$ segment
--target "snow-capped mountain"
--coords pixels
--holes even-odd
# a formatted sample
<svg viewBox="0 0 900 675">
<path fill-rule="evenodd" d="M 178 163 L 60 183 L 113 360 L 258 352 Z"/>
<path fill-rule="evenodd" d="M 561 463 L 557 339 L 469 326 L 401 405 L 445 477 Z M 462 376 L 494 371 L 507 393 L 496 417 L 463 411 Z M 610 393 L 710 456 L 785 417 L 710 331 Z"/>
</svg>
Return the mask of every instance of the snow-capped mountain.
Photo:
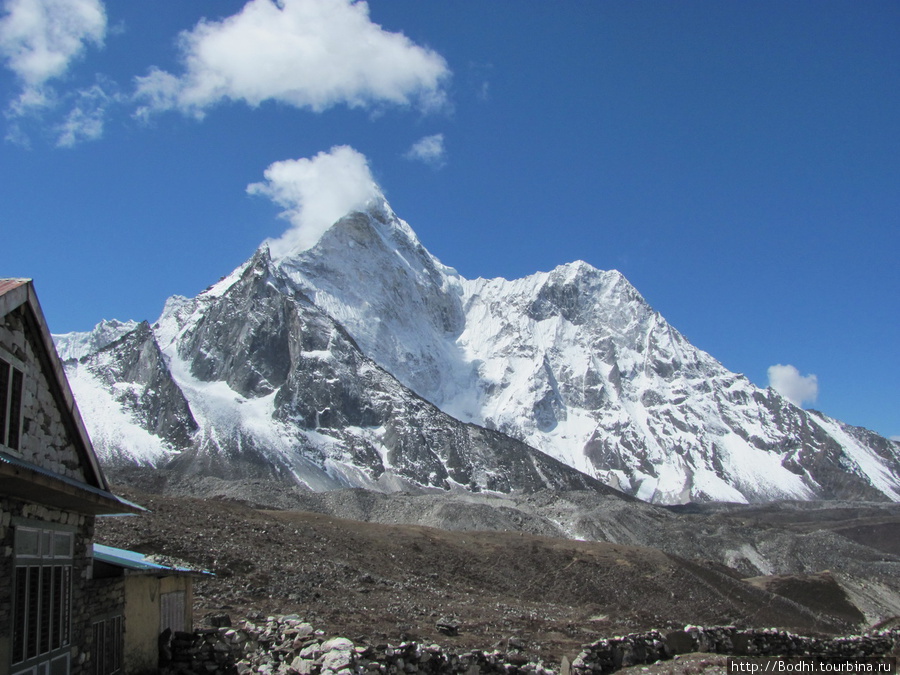
<svg viewBox="0 0 900 675">
<path fill-rule="evenodd" d="M 900 500 L 900 444 L 797 407 L 772 390 L 761 390 L 693 346 L 650 307 L 621 274 L 577 262 L 518 280 L 467 280 L 432 256 L 385 202 L 337 221 L 313 247 L 273 258 L 264 245 L 251 260 L 194 299 L 170 298 L 156 325 L 101 324 L 94 333 L 57 337 L 77 398 L 101 455 L 222 475 L 276 475 L 321 489 L 350 484 L 389 490 L 411 485 L 501 490 L 606 484 L 651 501 L 853 498 Z"/>
<path fill-rule="evenodd" d="M 544 488 L 608 490 L 603 484 L 506 435 L 454 419 L 409 390 L 362 353 L 348 332 L 277 275 L 277 267 L 264 247 L 243 267 L 194 299 L 171 298 L 153 328 L 146 323 L 99 349 L 78 353 L 76 341 L 87 344 L 83 336 L 62 336 L 59 346 L 77 357 L 66 362 L 69 379 L 100 455 L 109 463 L 164 464 L 187 473 L 225 477 L 265 477 L 296 481 L 318 491 L 350 485 L 393 491 L 413 486 L 506 492 Z"/>
<path fill-rule="evenodd" d="M 102 320 L 91 332 L 77 332 L 55 335 L 54 338 L 59 356 L 64 361 L 75 359 L 99 350 L 137 328 L 139 323 L 135 321 Z"/>
</svg>

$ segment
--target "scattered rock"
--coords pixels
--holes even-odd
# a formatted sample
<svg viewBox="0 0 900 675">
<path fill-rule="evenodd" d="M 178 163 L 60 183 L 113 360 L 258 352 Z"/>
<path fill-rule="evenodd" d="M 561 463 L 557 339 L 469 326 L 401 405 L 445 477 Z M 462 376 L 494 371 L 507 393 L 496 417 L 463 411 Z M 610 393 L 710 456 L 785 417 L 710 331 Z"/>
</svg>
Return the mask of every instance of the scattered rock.
<svg viewBox="0 0 900 675">
<path fill-rule="evenodd" d="M 858 636 L 831 638 L 808 637 L 774 629 L 740 630 L 734 627 L 709 627 L 691 626 L 663 635 L 657 630 L 603 639 L 588 645 L 570 662 L 563 658 L 557 670 L 525 655 L 526 641 L 519 637 L 507 638 L 507 651 L 484 652 L 476 650 L 460 653 L 445 650 L 437 644 L 423 645 L 412 641 L 398 644 L 358 645 L 345 637 L 318 638 L 301 648 L 293 647 L 293 637 L 299 625 L 307 625 L 296 617 L 269 616 L 264 625 L 245 620 L 235 628 L 199 629 L 192 634 L 176 633 L 171 638 L 171 661 L 159 671 L 164 675 L 373 675 L 379 674 L 400 675 L 556 675 L 605 675 L 623 668 L 675 658 L 681 653 L 704 652 L 737 656 L 809 656 L 833 659 L 886 656 L 900 647 L 900 628 Z"/>
<path fill-rule="evenodd" d="M 436 629 L 441 633 L 448 636 L 455 636 L 459 634 L 460 623 L 454 619 L 446 617 L 439 619 L 436 623 Z"/>
</svg>

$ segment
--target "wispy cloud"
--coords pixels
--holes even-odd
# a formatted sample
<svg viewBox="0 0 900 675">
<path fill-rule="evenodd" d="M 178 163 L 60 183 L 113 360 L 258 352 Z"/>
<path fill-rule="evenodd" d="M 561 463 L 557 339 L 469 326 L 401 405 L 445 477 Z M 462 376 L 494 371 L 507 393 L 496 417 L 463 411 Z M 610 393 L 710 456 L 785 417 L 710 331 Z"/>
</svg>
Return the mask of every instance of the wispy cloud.
<svg viewBox="0 0 900 675">
<path fill-rule="evenodd" d="M 434 109 L 447 102 L 443 85 L 450 72 L 444 58 L 432 50 L 419 46 L 402 34 L 390 32 L 370 20 L 367 3 L 348 0 L 250 0 L 239 13 L 220 21 L 203 21 L 179 37 L 184 71 L 180 76 L 156 68 L 137 80 L 137 97 L 145 103 L 141 113 L 172 109 L 199 116 L 221 101 L 242 101 L 254 107 L 269 100 L 319 112 L 340 104 L 366 108 L 384 104 L 417 105 L 424 109 Z"/>
<path fill-rule="evenodd" d="M 812 374 L 804 376 L 800 374 L 797 368 L 791 365 L 783 365 L 779 364 L 768 367 L 769 386 L 797 406 L 801 406 L 805 403 L 814 403 L 818 395 L 818 380 L 816 375 Z"/>
<path fill-rule="evenodd" d="M 14 72 L 22 85 L 22 91 L 9 107 L 8 115 L 21 116 L 30 110 L 47 107 L 54 98 L 54 93 L 46 87 L 48 82 L 65 74 L 73 60 L 80 57 L 89 43 L 101 47 L 106 33 L 107 21 L 104 5 L 99 0 L 4 0 L 3 5 L 4 14 L 0 21 L 0 52 L 7 68 Z"/>
<path fill-rule="evenodd" d="M 439 167 L 445 165 L 445 154 L 444 137 L 442 133 L 427 136 L 414 143 L 404 156 L 408 159 L 417 161 L 421 161 L 432 166 Z"/>
<path fill-rule="evenodd" d="M 336 146 L 311 158 L 279 161 L 270 165 L 264 172 L 265 182 L 249 184 L 247 193 L 266 196 L 284 209 L 281 215 L 291 223 L 290 229 L 280 238 L 269 243 L 274 256 L 278 257 L 314 246 L 329 227 L 340 218 L 355 210 L 363 208 L 381 193 L 371 174 L 366 157 L 349 146 Z"/>
<path fill-rule="evenodd" d="M 121 95 L 112 91 L 112 85 L 107 83 L 106 88 L 98 83 L 89 88 L 77 91 L 74 96 L 75 103 L 63 122 L 55 129 L 58 133 L 57 142 L 58 147 L 72 147 L 83 141 L 98 140 L 103 134 L 105 120 L 109 107 L 122 101 Z"/>
<path fill-rule="evenodd" d="M 490 63 L 469 62 L 467 71 L 469 86 L 474 88 L 475 94 L 478 99 L 482 101 L 488 101 L 490 98 L 491 86 L 490 82 L 494 72 L 494 65 Z"/>
</svg>

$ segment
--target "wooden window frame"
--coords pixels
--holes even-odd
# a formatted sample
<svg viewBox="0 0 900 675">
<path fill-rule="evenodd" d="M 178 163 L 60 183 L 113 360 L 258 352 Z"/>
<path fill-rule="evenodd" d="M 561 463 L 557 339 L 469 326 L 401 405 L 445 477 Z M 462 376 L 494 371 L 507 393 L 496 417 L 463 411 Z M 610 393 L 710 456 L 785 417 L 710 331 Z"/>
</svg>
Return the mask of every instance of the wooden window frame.
<svg viewBox="0 0 900 675">
<path fill-rule="evenodd" d="M 96 621 L 92 625 L 93 651 L 91 675 L 116 675 L 121 672 L 123 665 L 124 639 L 124 619 L 122 615 L 116 615 Z"/>
<path fill-rule="evenodd" d="M 11 672 L 26 673 L 34 669 L 41 672 L 61 659 L 68 659 L 72 629 L 72 594 L 74 579 L 74 550 L 75 528 L 14 518 L 13 577 L 12 617 L 10 653 Z"/>
<path fill-rule="evenodd" d="M 5 354 L 0 357 L 0 445 L 18 453 L 21 448 L 23 422 L 24 370 L 18 363 L 9 358 Z"/>
</svg>

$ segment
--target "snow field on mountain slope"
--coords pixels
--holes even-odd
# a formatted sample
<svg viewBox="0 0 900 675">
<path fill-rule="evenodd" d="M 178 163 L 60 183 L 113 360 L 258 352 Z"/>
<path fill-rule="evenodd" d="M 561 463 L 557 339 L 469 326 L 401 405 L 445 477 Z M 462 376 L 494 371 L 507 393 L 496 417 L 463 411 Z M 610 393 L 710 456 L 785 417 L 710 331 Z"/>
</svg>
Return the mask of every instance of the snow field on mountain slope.
<svg viewBox="0 0 900 675">
<path fill-rule="evenodd" d="M 54 335 L 53 339 L 60 359 L 64 361 L 81 358 L 101 349 L 122 337 L 133 330 L 139 325 L 137 321 L 102 320 L 92 331 L 76 332 Z"/>
<path fill-rule="evenodd" d="M 89 435 L 95 447 L 112 449 L 113 456 L 103 457 L 108 460 L 128 460 L 143 465 L 153 465 L 172 457 L 177 452 L 162 439 L 141 427 L 139 422 L 125 410 L 101 381 L 84 364 L 76 364 L 67 368 L 66 375 Z"/>
<path fill-rule="evenodd" d="M 880 457 L 869 449 L 860 444 L 853 436 L 846 432 L 840 423 L 831 419 L 822 419 L 814 414 L 811 419 L 842 445 L 846 456 L 855 464 L 857 474 L 865 478 L 877 489 L 895 501 L 900 501 L 900 479 L 887 468 Z"/>
<path fill-rule="evenodd" d="M 240 277 L 234 272 L 194 301 L 168 303 L 155 328 L 156 339 L 166 359 L 171 375 L 187 400 L 195 420 L 200 428 L 197 433 L 205 436 L 207 441 L 218 447 L 231 441 L 239 444 L 244 436 L 250 436 L 272 455 L 278 457 L 297 474 L 298 470 L 309 468 L 298 451 L 301 444 L 296 430 L 273 419 L 275 392 L 260 398 L 247 398 L 236 392 L 224 381 L 207 382 L 198 379 L 191 373 L 190 364 L 180 357 L 177 350 L 179 338 L 193 327 L 201 316 L 198 307 L 206 304 L 205 299 L 218 298 Z M 329 487 L 321 486 L 325 489 L 333 488 L 335 484 L 329 483 Z"/>
<path fill-rule="evenodd" d="M 657 378 L 651 383 L 640 370 L 644 358 L 632 350 L 619 348 L 614 365 L 601 361 L 588 345 L 603 337 L 585 335 L 583 329 L 558 315 L 537 321 L 528 316 L 526 309 L 540 287 L 550 277 L 550 273 L 540 273 L 528 278 L 509 282 L 501 279 L 466 282 L 467 327 L 457 342 L 465 348 L 466 359 L 479 364 L 482 397 L 481 418 L 492 426 L 503 429 L 575 468 L 596 476 L 598 471 L 584 455 L 584 447 L 595 431 L 632 425 L 652 442 L 647 409 L 639 402 L 640 394 L 649 387 L 668 387 L 669 383 Z M 614 405 L 614 410 L 587 410 L 576 403 L 586 392 L 572 391 L 571 382 L 585 381 L 589 370 L 601 379 L 599 384 Z M 531 411 L 540 398 L 549 393 L 556 394 L 565 404 L 552 429 L 538 429 L 533 419 L 522 412 Z M 635 374 L 622 394 L 609 381 L 613 367 Z M 569 278 L 590 267 L 582 263 L 559 269 Z M 663 461 L 667 452 L 653 442 L 652 454 L 656 461 Z M 556 373 L 565 377 L 560 385 L 555 381 Z M 633 321 L 626 328 L 634 329 Z"/>
<path fill-rule="evenodd" d="M 250 436 L 274 454 L 291 458 L 297 447 L 296 435 L 290 427 L 273 419 L 275 392 L 263 397 L 247 398 L 236 392 L 224 381 L 202 381 L 192 375 L 189 364 L 178 356 L 176 350 L 170 347 L 165 353 L 172 376 L 187 400 L 193 415 L 200 428 L 198 433 L 206 434 L 209 440 L 220 447 L 232 439 L 239 443 L 242 436 Z"/>
<path fill-rule="evenodd" d="M 599 363 L 583 345 L 585 340 L 576 326 L 558 316 L 539 322 L 529 321 L 520 312 L 501 317 L 492 314 L 485 305 L 469 304 L 469 324 L 480 328 L 472 334 L 467 330 L 460 338 L 471 358 L 481 360 L 480 376 L 488 383 L 487 390 L 501 392 L 484 398 L 482 417 L 501 429 L 507 429 L 533 446 L 590 475 L 601 477 L 582 449 L 596 430 L 633 426 L 646 440 L 655 477 L 635 468 L 631 483 L 638 486 L 638 497 L 666 501 L 684 501 L 691 491 L 719 500 L 746 502 L 746 497 L 720 477 L 712 467 L 706 465 L 690 466 L 670 449 L 677 445 L 690 449 L 698 446 L 697 432 L 717 445 L 719 458 L 727 473 L 746 489 L 764 494 L 766 481 L 775 481 L 774 496 L 805 498 L 812 496 L 800 477 L 781 467 L 781 456 L 755 448 L 720 423 L 713 399 L 693 396 L 686 406 L 658 405 L 652 412 L 642 403 L 645 393 L 651 392 L 663 400 L 672 400 L 671 391 L 689 392 L 695 387 L 684 377 L 669 381 L 641 367 L 646 357 L 632 350 L 619 350 L 616 367 L 632 376 L 622 396 L 607 382 L 612 365 Z M 609 395 L 620 412 L 595 411 L 591 414 L 575 406 L 566 406 L 565 415 L 550 429 L 537 429 L 531 419 L 523 423 L 517 412 L 530 409 L 549 386 L 544 359 L 551 360 L 551 370 L 583 374 L 589 366 L 602 375 Z M 665 421 L 666 415 L 697 430 L 690 434 Z M 748 420 L 751 431 L 765 436 L 766 432 L 758 420 Z M 509 353 L 534 351 L 532 358 L 514 358 Z M 512 302 L 491 305 L 501 310 L 511 308 Z M 676 351 L 669 332 L 668 355 Z M 487 335 L 495 338 L 494 342 L 483 339 Z M 657 440 L 666 437 L 665 447 Z"/>
</svg>

